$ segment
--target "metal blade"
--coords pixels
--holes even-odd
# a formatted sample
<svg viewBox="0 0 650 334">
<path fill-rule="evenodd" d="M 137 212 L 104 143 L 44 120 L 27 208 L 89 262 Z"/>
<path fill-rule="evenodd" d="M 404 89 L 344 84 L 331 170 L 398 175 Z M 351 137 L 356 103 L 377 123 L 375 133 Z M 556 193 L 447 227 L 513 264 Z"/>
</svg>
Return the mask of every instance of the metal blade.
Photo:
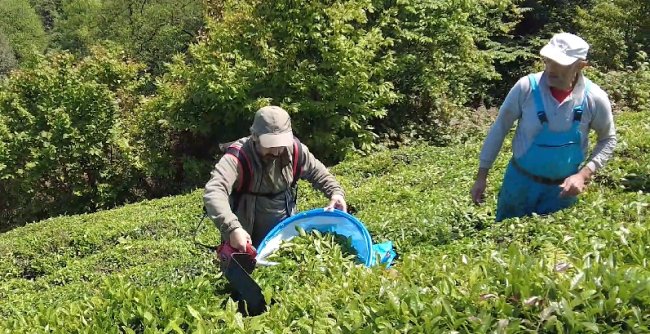
<svg viewBox="0 0 650 334">
<path fill-rule="evenodd" d="M 246 305 L 246 309 L 240 311 L 251 316 L 259 315 L 265 311 L 266 305 L 262 291 L 258 284 L 250 277 L 249 273 L 254 268 L 254 264 L 251 260 L 248 254 L 243 253 L 244 256 L 237 256 L 234 253 L 232 259 L 224 272 L 224 275 L 231 284 L 237 291 Z M 239 262 L 240 259 L 242 263 Z"/>
</svg>

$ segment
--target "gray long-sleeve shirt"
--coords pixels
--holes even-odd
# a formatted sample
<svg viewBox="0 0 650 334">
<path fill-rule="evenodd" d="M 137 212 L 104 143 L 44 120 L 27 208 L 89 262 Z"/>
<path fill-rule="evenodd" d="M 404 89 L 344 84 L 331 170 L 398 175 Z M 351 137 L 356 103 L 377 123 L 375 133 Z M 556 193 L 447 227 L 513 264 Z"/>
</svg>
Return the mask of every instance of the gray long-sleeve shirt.
<svg viewBox="0 0 650 334">
<path fill-rule="evenodd" d="M 271 228 L 281 220 L 291 214 L 287 209 L 286 190 L 293 181 L 292 165 L 293 161 L 293 147 L 288 147 L 281 159 L 271 163 L 264 163 L 256 151 L 255 143 L 248 137 L 238 140 L 235 144 L 249 157 L 253 174 L 250 184 L 254 193 L 278 193 L 277 196 L 256 196 L 244 193 L 237 208 L 231 208 L 233 192 L 238 188 L 244 175 L 243 168 L 235 157 L 229 154 L 224 155 L 215 166 L 211 174 L 211 178 L 205 186 L 204 201 L 208 215 L 214 222 L 219 229 L 223 240 L 228 240 L 230 232 L 240 227 L 247 231 L 252 238 L 254 243 L 261 240 Z M 330 199 L 334 194 L 344 195 L 344 191 L 331 173 L 309 150 L 304 144 L 300 144 L 303 157 L 299 160 L 303 161 L 301 178 L 310 181 L 314 187 L 322 192 Z M 294 211 L 295 207 L 288 209 Z"/>
<path fill-rule="evenodd" d="M 532 144 L 535 137 L 543 128 L 538 116 L 528 77 L 523 77 L 516 83 L 507 96 L 500 109 L 497 119 L 489 131 L 482 148 L 480 155 L 480 168 L 491 168 L 502 146 L 504 139 L 517 119 L 518 123 L 512 143 L 513 154 L 515 158 L 522 156 Z M 589 146 L 589 130 L 593 129 L 597 136 L 597 142 L 591 154 L 587 160 L 586 166 L 593 171 L 600 169 L 611 157 L 617 141 L 610 101 L 606 93 L 596 84 L 592 83 L 587 96 L 586 109 L 583 114 L 579 128 L 582 136 L 581 147 L 586 158 Z M 552 96 L 544 72 L 535 73 L 538 82 L 548 120 L 548 126 L 551 131 L 566 131 L 570 128 L 573 121 L 573 107 L 582 103 L 585 89 L 585 77 L 581 74 L 571 94 L 561 104 Z"/>
</svg>

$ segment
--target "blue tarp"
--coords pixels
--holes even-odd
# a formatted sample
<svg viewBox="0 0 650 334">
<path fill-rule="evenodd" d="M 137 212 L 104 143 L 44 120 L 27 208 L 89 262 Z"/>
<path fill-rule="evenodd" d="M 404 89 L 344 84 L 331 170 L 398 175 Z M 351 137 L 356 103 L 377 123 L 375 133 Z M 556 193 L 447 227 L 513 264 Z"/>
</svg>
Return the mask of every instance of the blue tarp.
<svg viewBox="0 0 650 334">
<path fill-rule="evenodd" d="M 300 227 L 306 231 L 317 230 L 322 233 L 336 233 L 342 235 L 351 239 L 353 247 L 357 253 L 359 260 L 365 265 L 369 267 L 377 264 L 377 261 L 389 267 L 396 255 L 391 242 L 386 242 L 379 244 L 373 245 L 371 237 L 368 231 L 365 227 L 358 219 L 351 215 L 340 210 L 328 211 L 321 208 L 299 213 L 286 219 L 281 222 L 270 231 L 260 244 L 257 250 L 258 254 L 256 259 L 259 264 L 266 265 L 274 264 L 265 260 L 271 253 L 278 249 L 282 241 L 287 241 L 298 235 L 296 227 Z"/>
</svg>

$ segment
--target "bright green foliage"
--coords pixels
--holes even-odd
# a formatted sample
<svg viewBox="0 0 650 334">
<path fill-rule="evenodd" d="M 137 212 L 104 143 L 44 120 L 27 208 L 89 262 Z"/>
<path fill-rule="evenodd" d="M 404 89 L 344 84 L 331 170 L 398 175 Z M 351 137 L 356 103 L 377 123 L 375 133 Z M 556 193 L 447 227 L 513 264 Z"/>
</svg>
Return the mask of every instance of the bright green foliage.
<svg viewBox="0 0 650 334">
<path fill-rule="evenodd" d="M 295 133 L 321 160 L 334 163 L 352 151 L 370 152 L 380 134 L 406 133 L 405 137 L 422 136 L 442 142 L 450 120 L 463 111 L 462 105 L 481 96 L 487 81 L 499 77 L 490 64 L 504 55 L 497 51 L 498 44 L 490 38 L 506 35 L 509 25 L 492 17 L 508 19 L 515 12 L 510 1 L 461 1 L 421 3 L 416 1 L 394 2 L 355 0 L 338 2 L 324 1 L 308 1 L 299 6 L 290 1 L 225 2 L 221 19 L 210 24 L 205 40 L 190 48 L 188 59 L 178 58 L 158 88 L 159 95 L 147 106 L 159 126 L 151 131 L 156 143 L 167 142 L 168 151 L 151 159 L 152 169 L 175 173 L 175 177 L 194 179 L 206 174 L 220 143 L 246 136 L 256 108 L 269 103 L 283 106 L 291 114 Z M 176 173 L 179 163 L 183 175 Z"/>
<path fill-rule="evenodd" d="M 225 288 L 225 280 L 212 263 L 214 255 L 192 245 L 192 235 L 201 213 L 201 191 L 181 196 L 144 202 L 94 214 L 56 218 L 15 229 L 0 236 L 0 328 L 7 332 L 158 332 L 249 333 L 262 332 L 305 333 L 435 333 L 456 331 L 462 333 L 511 333 L 534 332 L 557 333 L 613 332 L 642 333 L 650 331 L 650 269 L 646 260 L 650 255 L 650 226 L 649 207 L 650 143 L 647 135 L 650 116 L 647 111 L 616 115 L 620 142 L 614 159 L 602 170 L 575 207 L 550 215 L 511 219 L 498 224 L 493 221 L 495 199 L 508 154 L 503 151 L 489 180 L 486 206 L 474 207 L 467 194 L 475 173 L 480 142 L 474 140 L 447 148 L 423 146 L 380 152 L 364 158 L 351 157 L 332 169 L 347 190 L 347 199 L 376 242 L 393 240 L 400 255 L 392 270 L 377 267 L 370 269 L 349 260 L 329 236 L 307 235 L 288 244 L 278 257 L 286 262 L 278 267 L 258 268 L 255 273 L 268 300 L 276 300 L 264 315 L 243 319 Z M 326 200 L 301 183 L 300 208 L 307 209 L 324 205 Z M 217 244 L 219 239 L 217 229 L 209 225 L 200 231 L 199 238 L 202 243 Z M 311 247 L 298 248 L 313 240 Z"/>
<path fill-rule="evenodd" d="M 214 152 L 219 141 L 232 140 L 247 134 L 254 111 L 266 102 L 284 106 L 292 116 L 296 134 L 322 156 L 327 147 L 329 159 L 341 158 L 343 153 L 354 144 L 364 148 L 373 141 L 373 135 L 369 128 L 369 121 L 386 114 L 385 106 L 395 98 L 390 85 L 383 77 L 384 61 L 378 59 L 380 48 L 388 43 L 377 28 L 365 26 L 370 12 L 367 1 L 350 1 L 338 4 L 316 1 L 307 2 L 302 6 L 292 6 L 289 2 L 263 1 L 244 5 L 238 2 L 228 2 L 221 21 L 211 23 L 207 40 L 190 49 L 191 59 L 187 62 L 176 62 L 166 83 L 160 88 L 161 98 L 157 104 L 176 133 L 189 130 L 190 135 L 206 138 L 212 146 L 202 148 Z M 196 143 L 202 146 L 206 139 Z"/>
<path fill-rule="evenodd" d="M 317 231 L 306 232 L 301 230 L 300 235 L 287 242 L 282 242 L 279 249 L 269 256 L 267 260 L 279 263 L 272 266 L 258 268 L 253 273 L 253 277 L 263 290 L 268 306 L 273 302 L 282 303 L 284 299 L 290 299 L 304 294 L 304 287 L 319 284 L 326 284 L 337 285 L 337 277 L 344 277 L 349 270 L 356 265 L 362 265 L 356 259 L 356 252 L 351 246 L 351 241 L 342 236 L 328 233 L 322 234 Z"/>
<path fill-rule="evenodd" d="M 129 115 L 135 102 L 133 97 L 145 83 L 139 77 L 141 65 L 122 61 L 120 52 L 96 49 L 91 56 L 79 60 L 66 53 L 41 58 L 13 75 L 4 83 L 0 92 L 0 191 L 3 195 L 0 199 L 0 211 L 3 223 L 23 222 L 65 213 L 83 212 L 111 206 L 130 198 L 137 198 L 131 188 L 138 179 L 138 162 L 129 133 L 133 116 Z"/>
<path fill-rule="evenodd" d="M 37 14 L 27 0 L 0 0 L 0 33 L 3 33 L 9 40 L 15 53 L 16 57 L 20 60 L 27 58 L 34 52 L 42 52 L 47 44 L 47 37 L 44 31 L 42 22 Z"/>
</svg>

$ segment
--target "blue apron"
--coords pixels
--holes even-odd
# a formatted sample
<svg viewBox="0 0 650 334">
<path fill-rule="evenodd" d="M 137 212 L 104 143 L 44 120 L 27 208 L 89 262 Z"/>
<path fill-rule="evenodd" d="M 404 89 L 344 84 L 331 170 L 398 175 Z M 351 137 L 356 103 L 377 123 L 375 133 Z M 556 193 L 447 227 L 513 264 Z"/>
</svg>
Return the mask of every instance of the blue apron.
<svg viewBox="0 0 650 334">
<path fill-rule="evenodd" d="M 512 158 L 506 170 L 497 205 L 496 220 L 500 221 L 507 218 L 527 216 L 533 213 L 546 214 L 554 212 L 570 206 L 576 202 L 576 196 L 560 198 L 561 189 L 559 186 L 566 178 L 578 172 L 580 165 L 584 160 L 584 154 L 581 147 L 580 121 L 587 102 L 587 95 L 591 82 L 585 78 L 585 90 L 582 103 L 573 109 L 574 116 L 571 129 L 561 132 L 554 132 L 549 130 L 548 123 L 539 86 L 532 73 L 529 78 L 536 107 L 538 111 L 537 115 L 542 125 L 542 129 L 534 139 L 529 149 L 519 158 Z"/>
</svg>

